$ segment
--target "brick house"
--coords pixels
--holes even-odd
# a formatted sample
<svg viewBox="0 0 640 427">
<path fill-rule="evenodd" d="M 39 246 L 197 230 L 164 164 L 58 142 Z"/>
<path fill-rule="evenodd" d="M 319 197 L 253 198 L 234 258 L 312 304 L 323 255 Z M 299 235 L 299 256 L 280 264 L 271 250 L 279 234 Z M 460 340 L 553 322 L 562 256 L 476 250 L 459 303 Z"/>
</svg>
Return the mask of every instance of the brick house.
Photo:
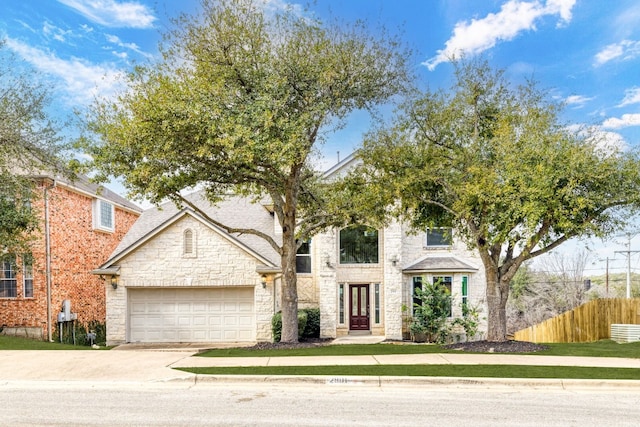
<svg viewBox="0 0 640 427">
<path fill-rule="evenodd" d="M 128 342 L 167 342 L 270 341 L 272 337 L 270 321 L 280 305 L 281 279 L 280 257 L 266 241 L 253 235 L 231 235 L 190 208 L 179 209 L 169 203 L 145 211 L 108 260 L 93 272 L 113 281 L 113 286 L 107 286 L 107 343 L 113 345 Z M 486 309 L 484 302 L 485 280 L 479 257 L 460 243 L 447 237 L 447 230 L 435 229 L 413 234 L 404 224 L 397 222 L 378 230 L 361 225 L 319 234 L 299 247 L 297 260 L 299 308 L 319 307 L 321 314 L 321 337 L 334 337 L 353 333 L 381 335 L 389 339 L 403 339 L 408 337 L 405 307 L 412 307 L 414 289 L 424 280 L 441 280 L 449 289 L 453 297 L 452 317 L 461 316 L 461 303 L 466 302 Z M 198 192 L 188 196 L 209 217 L 231 227 L 256 228 L 278 240 L 281 232 L 269 204 L 254 203 L 247 198 L 230 196 L 215 207 L 210 206 Z M 344 172 L 354 161 L 350 156 L 326 173 L 327 180 Z"/>
<path fill-rule="evenodd" d="M 77 315 L 77 322 L 85 325 L 90 322 L 105 323 L 105 292 L 103 280 L 91 273 L 92 269 L 108 257 L 141 214 L 139 207 L 114 193 L 89 182 L 85 176 L 72 181 L 43 175 L 33 178 L 39 197 L 32 201 L 32 207 L 40 217 L 40 225 L 31 244 L 31 254 L 4 255 L 0 263 L 0 324 L 5 332 L 50 340 L 58 327 L 57 320 L 64 300 L 70 300 L 71 311 Z"/>
</svg>

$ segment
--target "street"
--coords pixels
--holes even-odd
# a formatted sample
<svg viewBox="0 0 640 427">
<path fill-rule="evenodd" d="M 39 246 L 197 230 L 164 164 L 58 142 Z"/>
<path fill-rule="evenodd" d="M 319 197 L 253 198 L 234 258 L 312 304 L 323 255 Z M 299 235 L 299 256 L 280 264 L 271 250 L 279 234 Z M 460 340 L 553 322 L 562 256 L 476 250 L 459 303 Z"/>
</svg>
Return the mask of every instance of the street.
<svg viewBox="0 0 640 427">
<path fill-rule="evenodd" d="M 431 387 L 401 386 L 373 387 L 366 385 L 297 385 L 201 383 L 194 386 L 185 383 L 131 384 L 124 383 L 34 382 L 0 383 L 0 397 L 4 408 L 0 413 L 0 425 L 7 426 L 292 426 L 486 426 L 507 425 L 530 426 L 636 426 L 640 417 L 640 392 L 633 388 L 566 390 L 552 389 L 511 389 L 507 387 Z"/>
</svg>

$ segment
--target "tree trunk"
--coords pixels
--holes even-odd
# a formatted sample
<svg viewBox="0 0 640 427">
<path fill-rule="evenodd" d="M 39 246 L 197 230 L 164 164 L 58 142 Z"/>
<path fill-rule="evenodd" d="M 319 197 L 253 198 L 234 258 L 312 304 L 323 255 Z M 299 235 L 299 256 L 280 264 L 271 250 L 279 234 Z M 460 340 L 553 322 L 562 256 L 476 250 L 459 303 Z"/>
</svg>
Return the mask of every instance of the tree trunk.
<svg viewBox="0 0 640 427">
<path fill-rule="evenodd" d="M 508 299 L 509 289 L 509 281 L 502 281 L 496 268 L 486 266 L 485 271 L 487 284 L 486 293 L 488 308 L 488 319 L 487 341 L 502 342 L 507 341 L 507 327 L 506 304 Z"/>
<path fill-rule="evenodd" d="M 296 264 L 295 218 L 295 213 L 285 212 L 285 217 L 283 221 L 283 235 L 281 265 L 283 270 L 282 295 L 282 302 L 281 306 L 282 314 L 282 325 L 281 342 L 286 342 L 293 343 L 298 342 L 298 319 L 297 315 L 298 309 Z"/>
</svg>

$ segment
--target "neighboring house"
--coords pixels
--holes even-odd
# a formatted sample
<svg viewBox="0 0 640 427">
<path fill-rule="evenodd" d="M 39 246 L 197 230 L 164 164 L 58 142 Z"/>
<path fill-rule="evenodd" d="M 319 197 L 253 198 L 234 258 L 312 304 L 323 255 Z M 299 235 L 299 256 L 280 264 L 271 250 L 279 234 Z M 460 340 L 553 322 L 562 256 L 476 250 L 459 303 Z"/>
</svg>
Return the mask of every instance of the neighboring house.
<svg viewBox="0 0 640 427">
<path fill-rule="evenodd" d="M 77 322 L 86 325 L 92 322 L 104 323 L 106 314 L 104 282 L 98 277 L 91 274 L 91 270 L 110 255 L 123 237 L 141 214 L 139 207 L 110 191 L 93 184 L 85 177 L 79 177 L 73 181 L 42 175 L 33 178 L 39 197 L 32 201 L 32 207 L 40 217 L 39 230 L 35 233 L 30 254 L 5 254 L 0 261 L 0 324 L 6 332 L 10 330 L 15 334 L 51 340 L 58 327 L 58 314 L 62 311 L 63 301 L 68 300 Z"/>
<path fill-rule="evenodd" d="M 251 234 L 231 235 L 190 208 L 177 209 L 171 202 L 145 211 L 109 259 L 94 272 L 113 280 L 113 286 L 107 286 L 107 344 L 112 345 L 128 342 L 209 342 L 272 341 L 271 318 L 280 306 L 281 272 L 279 255 L 265 240 Z M 406 226 L 396 222 L 383 229 L 355 226 L 319 234 L 299 248 L 297 263 L 299 308 L 319 307 L 321 314 L 321 337 L 333 337 L 354 333 L 382 335 L 389 339 L 400 340 L 408 337 L 407 316 L 411 314 L 414 288 L 425 280 L 440 280 L 450 289 L 454 300 L 452 316 L 460 316 L 462 301 L 484 309 L 485 282 L 480 260 L 463 245 L 450 239 L 449 229 L 434 229 L 412 234 Z M 231 227 L 258 229 L 279 241 L 281 232 L 270 206 L 252 202 L 247 198 L 231 196 L 214 207 L 204 201 L 200 193 L 194 193 L 189 198 L 211 218 Z M 352 156 L 327 172 L 327 179 L 340 174 L 353 163 Z"/>
</svg>

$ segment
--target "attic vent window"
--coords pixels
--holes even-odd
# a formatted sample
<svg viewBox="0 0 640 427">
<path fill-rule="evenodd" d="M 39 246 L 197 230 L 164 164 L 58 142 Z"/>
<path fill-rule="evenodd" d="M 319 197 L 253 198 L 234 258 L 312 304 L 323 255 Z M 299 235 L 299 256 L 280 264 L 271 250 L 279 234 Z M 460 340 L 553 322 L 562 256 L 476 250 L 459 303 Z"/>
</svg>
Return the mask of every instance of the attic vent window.
<svg viewBox="0 0 640 427">
<path fill-rule="evenodd" d="M 195 242 L 195 235 L 193 229 L 186 229 L 183 233 L 183 256 L 188 258 L 192 258 L 196 257 Z"/>
</svg>

